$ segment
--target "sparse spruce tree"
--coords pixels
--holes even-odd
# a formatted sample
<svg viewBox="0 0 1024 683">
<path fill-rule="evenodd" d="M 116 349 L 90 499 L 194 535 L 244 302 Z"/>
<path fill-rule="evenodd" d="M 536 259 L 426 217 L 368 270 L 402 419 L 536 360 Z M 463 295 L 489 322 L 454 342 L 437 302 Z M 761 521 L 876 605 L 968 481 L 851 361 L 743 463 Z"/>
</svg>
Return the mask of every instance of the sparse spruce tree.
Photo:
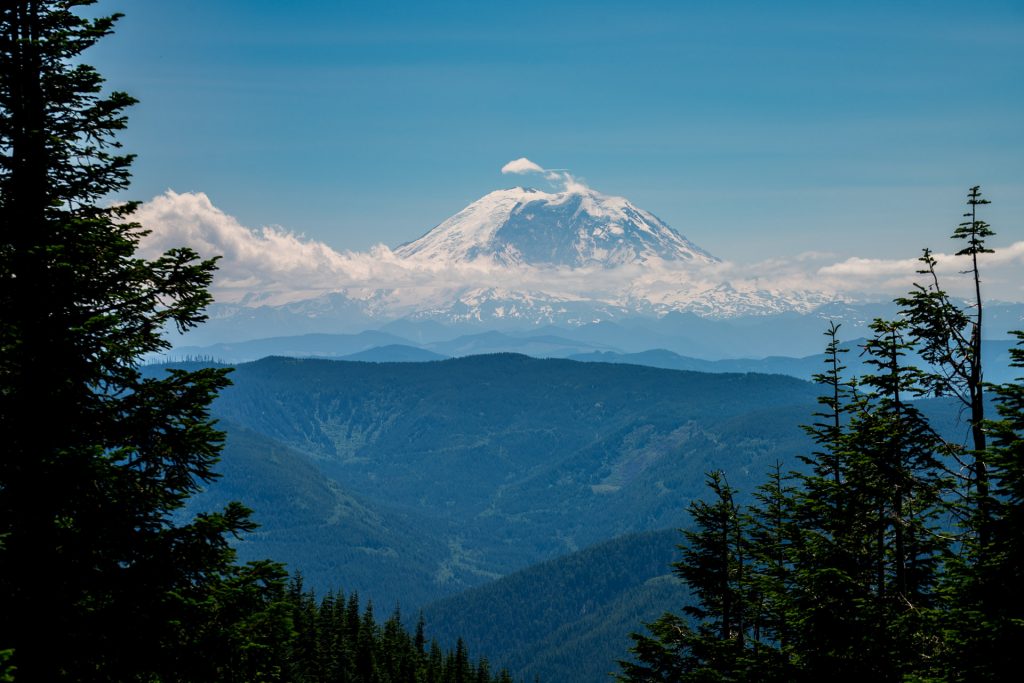
<svg viewBox="0 0 1024 683">
<path fill-rule="evenodd" d="M 969 276 L 970 294 L 963 305 L 944 290 L 937 271 L 937 261 L 927 248 L 920 259 L 926 283 L 917 285 L 907 296 L 897 300 L 906 319 L 910 322 L 920 355 L 930 366 L 921 378 L 935 396 L 951 396 L 963 406 L 969 431 L 966 439 L 948 444 L 950 474 L 960 482 L 948 495 L 956 525 L 952 552 L 944 565 L 940 619 L 946 636 L 941 656 L 934 659 L 949 680 L 999 680 L 1004 664 L 1020 662 L 1006 637 L 1021 634 L 1018 625 L 1024 617 L 1024 605 L 1013 600 L 1015 590 L 1007 580 L 1007 559 L 1023 553 L 1020 534 L 1007 533 L 1006 514 L 1012 515 L 1015 488 L 1022 485 L 1024 473 L 1005 456 L 1013 451 L 1013 433 L 1019 434 L 1019 424 L 1014 428 L 1014 396 L 1020 393 L 1020 383 L 993 387 L 984 383 L 982 343 L 984 305 L 979 257 L 992 252 L 985 240 L 995 234 L 988 223 L 978 217 L 978 208 L 988 204 L 977 185 L 968 190 L 964 219 L 950 237 L 966 243 L 956 254 L 969 260 L 962 274 Z M 986 415 L 986 391 L 994 391 L 1003 420 L 991 421 Z M 991 449 L 990 434 L 998 435 L 999 443 Z M 1011 351 L 1018 362 L 1020 348 Z"/>
<path fill-rule="evenodd" d="M 143 378 L 139 359 L 168 347 L 162 334 L 169 327 L 184 331 L 201 322 L 215 264 L 182 247 L 150 261 L 135 255 L 144 228 L 129 221 L 135 204 L 105 205 L 111 193 L 127 188 L 132 157 L 120 152 L 116 136 L 126 126 L 125 110 L 134 100 L 123 92 L 103 93 L 101 75 L 81 61 L 84 51 L 111 32 L 117 17 L 85 18 L 80 10 L 92 0 L 11 0 L 0 4 L 0 441 L 4 448 L 0 469 L 0 650 L 10 649 L 19 680 L 273 680 L 272 640 L 283 636 L 272 606 L 279 596 L 282 568 L 269 562 L 237 567 L 228 538 L 253 527 L 241 504 L 181 524 L 177 515 L 190 495 L 212 479 L 223 440 L 207 413 L 212 398 L 228 381 L 224 370 L 171 371 L 161 378 Z"/>
<path fill-rule="evenodd" d="M 982 194 L 979 185 L 968 190 L 966 218 L 952 233 L 951 238 L 966 241 L 966 246 L 956 252 L 957 256 L 969 257 L 970 266 L 963 272 L 971 277 L 972 295 L 965 306 L 958 304 L 943 287 L 937 272 L 937 262 L 929 249 L 925 249 L 919 260 L 924 265 L 917 273 L 925 277 L 926 283 L 917 283 L 909 294 L 896 300 L 901 308 L 901 316 L 910 324 L 910 333 L 923 360 L 929 364 L 929 369 L 921 375 L 922 383 L 936 396 L 952 395 L 961 403 L 969 413 L 970 445 L 955 471 L 963 471 L 965 496 L 971 504 L 960 507 L 967 528 L 979 538 L 979 549 L 985 546 L 991 512 L 987 466 L 985 459 L 986 447 L 984 381 L 982 358 L 982 329 L 984 306 L 981 291 L 982 280 L 978 260 L 980 255 L 993 252 L 985 244 L 985 240 L 995 234 L 988 223 L 978 218 L 978 207 L 991 203 Z"/>
</svg>

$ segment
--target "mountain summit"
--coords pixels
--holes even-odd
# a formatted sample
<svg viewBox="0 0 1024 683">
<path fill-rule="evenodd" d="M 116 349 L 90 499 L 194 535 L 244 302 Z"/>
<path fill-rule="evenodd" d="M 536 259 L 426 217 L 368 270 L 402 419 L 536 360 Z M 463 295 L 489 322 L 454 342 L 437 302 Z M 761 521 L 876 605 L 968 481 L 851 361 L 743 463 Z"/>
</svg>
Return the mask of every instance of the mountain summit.
<svg viewBox="0 0 1024 683">
<path fill-rule="evenodd" d="M 752 277 L 695 245 L 656 216 L 623 198 L 593 191 L 564 174 L 565 189 L 550 191 L 519 187 L 494 191 L 476 200 L 413 242 L 363 255 L 339 254 L 322 245 L 301 251 L 283 270 L 267 272 L 265 289 L 249 291 L 244 300 L 214 305 L 204 331 L 222 326 L 226 332 L 212 341 L 275 336 L 285 326 L 293 332 L 358 332 L 396 321 L 515 330 L 550 325 L 577 327 L 632 318 L 656 320 L 672 313 L 689 313 L 706 319 L 772 315 L 785 312 L 806 313 L 839 298 L 833 292 L 790 287 L 784 273 Z M 298 271 L 311 274 L 309 289 L 280 296 L 278 277 L 287 282 Z M 239 270 L 234 279 L 246 283 L 254 271 Z"/>
<path fill-rule="evenodd" d="M 718 259 L 692 243 L 654 215 L 635 206 L 625 198 L 605 195 L 586 188 L 550 193 L 530 188 L 517 187 L 492 192 L 477 200 L 418 239 L 396 247 L 395 253 L 404 258 L 460 263 L 487 257 L 502 265 L 612 266 L 647 262 L 653 259 L 714 264 Z"/>
</svg>

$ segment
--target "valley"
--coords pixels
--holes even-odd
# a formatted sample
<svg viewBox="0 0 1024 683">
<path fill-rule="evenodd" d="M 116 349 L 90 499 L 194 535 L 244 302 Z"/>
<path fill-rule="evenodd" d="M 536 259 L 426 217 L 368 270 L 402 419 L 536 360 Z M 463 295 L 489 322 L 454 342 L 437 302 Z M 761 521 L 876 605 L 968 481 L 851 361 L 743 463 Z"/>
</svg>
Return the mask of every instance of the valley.
<svg viewBox="0 0 1024 683">
<path fill-rule="evenodd" d="M 385 611 L 397 605 L 410 620 L 422 609 L 432 638 L 462 637 L 471 648 L 526 679 L 597 681 L 625 654 L 629 631 L 686 601 L 686 592 L 669 571 L 691 499 L 705 496 L 705 472 L 720 468 L 745 499 L 775 463 L 792 470 L 814 446 L 798 425 L 812 422 L 820 387 L 789 376 L 748 373 L 702 373 L 631 365 L 497 354 L 428 362 L 363 362 L 273 357 L 237 365 L 212 411 L 228 435 L 218 481 L 190 501 L 188 513 L 217 508 L 236 498 L 254 508 L 260 528 L 235 545 L 243 561 L 273 556 L 321 594 L 333 589 L 353 592 Z M 934 402 L 928 405 L 937 426 L 956 430 L 953 410 Z M 567 667 L 581 660 L 589 666 L 567 679 Z M 168 366 L 148 366 L 147 373 L 159 374 Z"/>
<path fill-rule="evenodd" d="M 702 490 L 704 471 L 723 467 L 740 487 L 751 488 L 776 459 L 795 465 L 795 455 L 810 446 L 797 424 L 811 419 L 818 390 L 811 384 L 779 375 L 707 374 L 500 354 L 426 363 L 367 363 L 271 358 L 237 366 L 228 387 L 212 406 L 229 433 L 223 468 L 249 473 L 244 480 L 225 474 L 239 500 L 251 501 L 265 529 L 242 547 L 246 556 L 266 555 L 260 544 L 297 536 L 276 517 L 301 518 L 303 528 L 359 536 L 340 542 L 346 553 L 369 558 L 373 566 L 417 567 L 419 579 L 390 585 L 345 585 L 386 604 L 439 598 L 531 565 L 623 534 L 678 526 L 685 518 L 685 505 Z M 317 544 L 308 561 L 274 552 L 273 556 L 302 571 L 312 585 L 325 590 L 337 582 L 336 555 Z M 353 529 L 340 522 L 344 516 L 363 520 Z M 423 564 L 409 559 L 409 551 L 431 558 Z M 416 540 L 408 549 L 399 539 L 410 533 Z M 258 504 L 272 494 L 276 503 Z M 256 462 L 266 475 L 256 478 Z"/>
</svg>

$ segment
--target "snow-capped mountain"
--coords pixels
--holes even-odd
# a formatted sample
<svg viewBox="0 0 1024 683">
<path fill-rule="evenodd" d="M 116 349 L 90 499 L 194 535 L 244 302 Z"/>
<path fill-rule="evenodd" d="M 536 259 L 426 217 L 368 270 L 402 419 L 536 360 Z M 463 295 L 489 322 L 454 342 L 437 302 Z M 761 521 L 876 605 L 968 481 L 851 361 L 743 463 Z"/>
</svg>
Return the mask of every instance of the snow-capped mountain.
<svg viewBox="0 0 1024 683">
<path fill-rule="evenodd" d="M 418 239 L 395 248 L 395 254 L 408 259 L 424 259 L 436 262 L 465 262 L 487 257 L 499 265 L 611 266 L 646 262 L 653 259 L 711 264 L 719 260 L 695 245 L 652 214 L 635 206 L 625 198 L 605 195 L 587 188 L 551 193 L 529 188 L 515 188 L 492 192 L 474 202 Z"/>
<path fill-rule="evenodd" d="M 807 291 L 789 292 L 712 280 L 700 270 L 722 263 L 649 212 L 639 208 L 623 197 L 606 195 L 580 185 L 564 191 L 551 193 L 523 187 L 494 191 L 475 201 L 416 240 L 397 247 L 393 252 L 406 262 L 456 265 L 485 261 L 515 280 L 514 274 L 537 269 L 587 270 L 590 274 L 576 278 L 594 282 L 588 291 L 560 289 L 557 278 L 548 278 L 545 289 L 512 285 L 482 286 L 468 283 L 457 291 L 448 290 L 442 300 L 434 299 L 405 314 L 411 318 L 455 322 L 581 325 L 635 315 L 658 317 L 672 311 L 686 311 L 709 317 L 772 314 L 788 311 L 807 312 L 833 299 L 830 295 Z M 613 269 L 632 268 L 628 278 L 611 276 Z"/>
<path fill-rule="evenodd" d="M 329 258 L 310 261 L 310 270 L 319 278 L 320 291 L 310 287 L 310 295 L 281 302 L 274 300 L 275 292 L 250 292 L 243 300 L 214 306 L 200 336 L 214 336 L 218 342 L 293 332 L 356 332 L 399 320 L 490 329 L 515 330 L 554 325 L 572 328 L 632 318 L 656 320 L 681 312 L 709 319 L 772 316 L 784 313 L 806 314 L 843 297 L 827 292 L 788 287 L 784 279 L 752 277 L 700 248 L 654 215 L 625 199 L 577 185 L 556 193 L 519 187 L 491 192 L 459 211 L 420 238 L 378 255 L 328 254 Z M 323 273 L 338 272 L 337 286 L 323 279 Z"/>
</svg>

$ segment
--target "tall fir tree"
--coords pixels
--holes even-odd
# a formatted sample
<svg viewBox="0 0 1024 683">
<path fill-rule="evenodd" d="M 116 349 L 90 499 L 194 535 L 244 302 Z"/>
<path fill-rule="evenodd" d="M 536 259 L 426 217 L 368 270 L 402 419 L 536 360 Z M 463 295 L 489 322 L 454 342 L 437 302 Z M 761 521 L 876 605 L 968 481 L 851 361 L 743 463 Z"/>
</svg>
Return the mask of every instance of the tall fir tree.
<svg viewBox="0 0 1024 683">
<path fill-rule="evenodd" d="M 212 479 L 223 439 L 207 413 L 211 399 L 228 381 L 224 370 L 172 371 L 159 380 L 142 378 L 139 359 L 167 348 L 164 329 L 188 330 L 202 321 L 215 264 L 182 247 L 150 261 L 135 255 L 144 229 L 130 220 L 135 204 L 104 205 L 110 194 L 128 187 L 131 155 L 121 153 L 116 137 L 126 124 L 125 109 L 135 101 L 123 92 L 103 93 L 101 75 L 82 61 L 83 52 L 110 33 L 118 16 L 87 18 L 80 12 L 92 0 L 11 0 L 0 5 L 0 441 L 5 445 L 0 470 L 0 649 L 11 648 L 21 680 L 148 680 L 215 679 L 230 660 L 236 677 L 246 677 L 245 666 L 263 667 L 230 649 L 241 639 L 273 637 L 249 609 L 269 607 L 281 583 L 281 567 L 267 563 L 238 568 L 227 538 L 252 527 L 247 510 L 237 504 L 182 525 L 175 520 L 188 497 Z"/>
<path fill-rule="evenodd" d="M 985 601 L 982 606 L 989 625 L 987 649 L 992 655 L 983 665 L 986 669 L 986 678 L 993 679 L 1001 672 L 1024 669 L 1024 652 L 1019 646 L 1024 640 L 1024 376 L 1018 376 L 1017 381 L 992 387 L 1000 419 L 984 423 L 991 442 L 987 456 L 991 474 L 994 502 L 992 531 L 982 569 Z M 1013 331 L 1018 345 L 1011 350 L 1012 365 L 1024 374 L 1024 331 Z"/>
<path fill-rule="evenodd" d="M 954 230 L 950 238 L 965 241 L 966 245 L 956 252 L 956 256 L 969 258 L 969 267 L 962 272 L 970 277 L 972 294 L 965 305 L 958 304 L 942 285 L 937 270 L 938 263 L 929 249 L 925 249 L 919 260 L 923 265 L 917 274 L 924 276 L 925 283 L 917 283 L 907 296 L 896 299 L 901 308 L 901 316 L 910 324 L 910 333 L 922 358 L 930 367 L 920 378 L 934 396 L 954 396 L 968 412 L 969 443 L 956 471 L 965 471 L 963 486 L 972 505 L 960 507 L 966 528 L 979 536 L 979 549 L 986 544 L 992 504 L 989 497 L 989 479 L 985 457 L 987 442 L 982 344 L 984 303 L 982 296 L 979 257 L 992 252 L 985 240 L 995 234 L 988 223 L 978 218 L 978 207 L 991 203 L 981 195 L 980 185 L 969 188 L 966 204 L 969 208 L 963 215 L 964 220 Z"/>
<path fill-rule="evenodd" d="M 927 618 L 934 603 L 939 564 L 946 544 L 937 518 L 943 510 L 942 497 L 948 486 L 940 461 L 944 444 L 912 400 L 927 395 L 927 390 L 921 383 L 922 371 L 906 363 L 905 357 L 914 346 L 907 338 L 910 322 L 877 320 L 871 325 L 874 335 L 864 344 L 869 366 L 875 369 L 861 380 L 869 392 L 850 424 L 851 466 L 856 473 L 850 494 L 870 501 L 865 518 L 866 526 L 873 538 L 871 597 L 877 615 L 870 641 L 876 648 L 876 677 L 901 679 L 905 675 L 918 670 L 923 661 L 935 655 L 922 646 L 932 626 Z"/>
<path fill-rule="evenodd" d="M 754 501 L 745 514 L 746 541 L 749 546 L 750 564 L 750 648 L 746 670 L 750 676 L 764 682 L 793 680 L 796 673 L 790 656 L 795 638 L 793 619 L 792 590 L 795 578 L 793 560 L 797 547 L 801 542 L 801 534 L 797 524 L 793 475 L 783 472 L 782 463 L 776 463 L 768 473 L 768 480 L 754 491 Z"/>
<path fill-rule="evenodd" d="M 667 613 L 648 627 L 652 635 L 633 634 L 635 661 L 621 661 L 625 681 L 672 681 L 737 680 L 747 669 L 748 632 L 754 619 L 751 613 L 757 602 L 749 573 L 749 546 L 746 535 L 745 519 L 722 472 L 714 471 L 707 474 L 707 484 L 711 494 L 711 501 L 693 501 L 689 509 L 694 527 L 683 532 L 685 541 L 680 547 L 683 559 L 673 564 L 673 570 L 693 590 L 694 604 L 684 607 L 684 613 L 693 619 L 694 627 L 673 613 Z"/>
<path fill-rule="evenodd" d="M 943 603 L 939 616 L 945 634 L 942 655 L 934 659 L 948 680 L 999 680 L 1006 662 L 1019 663 L 1010 644 L 1024 616 L 1007 574 L 1005 560 L 1021 552 L 1021 537 L 1007 532 L 1004 515 L 1013 511 L 1013 489 L 1021 485 L 1023 472 L 1006 459 L 1013 443 L 1014 397 L 1020 390 L 1020 383 L 993 387 L 984 382 L 982 343 L 984 303 L 979 258 L 992 251 L 985 242 L 996 233 L 978 215 L 979 208 L 988 204 L 978 185 L 968 189 L 964 219 L 954 230 L 950 238 L 966 243 L 955 253 L 968 264 L 960 273 L 968 276 L 971 293 L 961 304 L 944 289 L 937 273 L 937 261 L 927 249 L 920 259 L 925 283 L 916 285 L 909 295 L 897 300 L 910 324 L 922 358 L 931 365 L 923 380 L 935 396 L 951 396 L 961 404 L 967 417 L 968 432 L 962 441 L 953 441 L 946 447 L 952 461 L 949 470 L 961 483 L 949 492 L 950 509 L 957 522 L 955 542 L 943 568 L 941 588 Z M 988 420 L 986 392 L 994 391 L 1003 420 Z M 1016 362 L 1020 362 L 1020 348 L 1011 351 Z M 991 447 L 989 434 L 998 435 L 995 447 Z"/>
</svg>

